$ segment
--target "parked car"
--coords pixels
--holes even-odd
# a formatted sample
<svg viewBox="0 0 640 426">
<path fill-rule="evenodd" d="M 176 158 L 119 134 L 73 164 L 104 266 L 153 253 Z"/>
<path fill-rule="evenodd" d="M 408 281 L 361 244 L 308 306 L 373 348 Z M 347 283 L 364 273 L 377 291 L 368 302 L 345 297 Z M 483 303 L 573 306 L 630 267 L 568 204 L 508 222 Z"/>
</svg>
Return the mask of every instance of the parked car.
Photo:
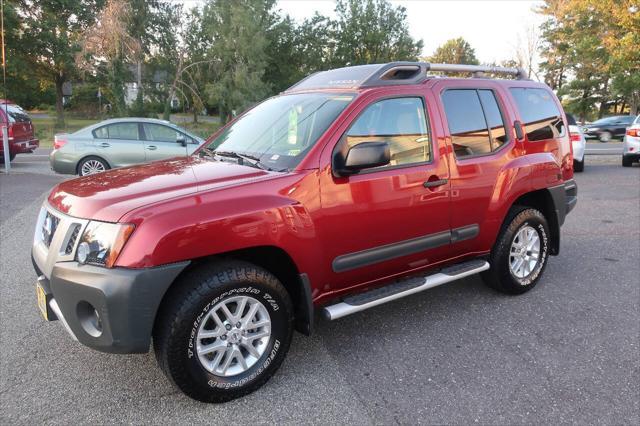
<svg viewBox="0 0 640 426">
<path fill-rule="evenodd" d="M 569 130 L 570 138 L 572 143 L 573 159 L 573 170 L 576 172 L 582 172 L 584 169 L 586 142 L 585 138 L 580 128 L 577 124 L 572 114 L 566 114 Z"/>
<path fill-rule="evenodd" d="M 69 174 L 76 174 L 83 176 L 94 174 L 113 168 L 128 166 L 157 160 L 190 155 L 203 143 L 203 139 L 167 121 L 143 118 L 121 118 L 108 120 L 89 126 L 70 134 L 55 134 L 53 150 L 50 155 L 51 168 L 58 173 Z"/>
<path fill-rule="evenodd" d="M 403 62 L 349 67 L 317 73 L 247 111 L 218 132 L 192 156 L 119 169 L 63 182 L 52 190 L 38 217 L 32 251 L 39 307 L 46 320 L 59 320 L 74 338 L 93 349 L 116 353 L 148 352 L 152 340 L 159 365 L 175 386 L 194 399 L 210 402 L 228 401 L 258 389 L 275 373 L 287 353 L 294 329 L 311 335 L 317 309 L 331 321 L 480 272 L 487 286 L 508 294 L 521 294 L 537 286 L 551 255 L 559 255 L 560 228 L 577 201 L 569 133 L 561 104 L 547 85 L 523 79 L 524 71 L 490 68 L 491 72 L 518 76 L 510 81 L 485 78 L 432 78 L 427 71 L 489 71 L 487 67 Z"/>
<path fill-rule="evenodd" d="M 623 147 L 622 165 L 625 167 L 631 167 L 633 162 L 637 162 L 640 161 L 640 114 L 626 131 Z"/>
<path fill-rule="evenodd" d="M 35 130 L 31 119 L 26 111 L 12 101 L 0 99 L 0 128 L 5 126 L 7 127 L 9 147 L 9 157 L 11 161 L 20 153 L 32 153 L 35 149 L 39 147 L 39 141 L 35 136 Z M 4 146 L 0 135 L 0 157 L 4 162 Z"/>
<path fill-rule="evenodd" d="M 617 116 L 605 117 L 583 127 L 584 136 L 588 139 L 596 138 L 603 142 L 608 142 L 613 138 L 621 139 L 624 137 L 626 129 L 633 122 L 636 117 L 629 115 L 621 115 Z"/>
</svg>

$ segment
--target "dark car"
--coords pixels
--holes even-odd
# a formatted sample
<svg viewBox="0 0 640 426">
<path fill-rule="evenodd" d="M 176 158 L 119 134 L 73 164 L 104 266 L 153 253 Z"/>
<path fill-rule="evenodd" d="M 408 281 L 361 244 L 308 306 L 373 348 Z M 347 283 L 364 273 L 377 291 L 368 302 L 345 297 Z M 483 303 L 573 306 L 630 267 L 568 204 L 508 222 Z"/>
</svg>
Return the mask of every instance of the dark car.
<svg viewBox="0 0 640 426">
<path fill-rule="evenodd" d="M 614 138 L 622 139 L 624 137 L 626 128 L 630 126 L 636 117 L 632 115 L 623 115 L 617 116 L 605 117 L 583 127 L 584 136 L 588 139 L 592 139 L 596 138 L 603 142 L 607 142 Z"/>
<path fill-rule="evenodd" d="M 13 160 L 17 154 L 24 153 L 30 153 L 39 147 L 39 141 L 35 136 L 35 131 L 30 117 L 22 108 L 11 101 L 0 99 L 0 127 L 7 126 L 8 130 L 8 138 L 10 155 L 9 156 L 10 160 Z M 0 159 L 4 159 L 4 148 L 0 139 Z"/>
<path fill-rule="evenodd" d="M 334 320 L 480 272 L 487 285 L 507 294 L 521 294 L 535 287 L 552 255 L 559 255 L 560 228 L 577 201 L 569 131 L 561 103 L 546 85 L 524 79 L 522 70 L 487 67 L 404 62 L 350 67 L 317 73 L 239 116 L 207 141 L 192 155 L 113 170 L 64 182 L 53 189 L 43 205 L 36 226 L 32 255 L 37 275 L 38 305 L 45 320 L 58 320 L 78 342 L 101 351 L 117 353 L 147 352 L 152 344 L 161 368 L 178 388 L 195 399 L 211 402 L 228 401 L 260 388 L 283 362 L 294 329 L 310 335 L 316 312 Z M 504 72 L 519 79 L 459 78 L 433 77 L 428 71 Z M 562 258 L 553 265 L 552 274 L 562 267 Z M 366 316 L 353 320 L 366 327 Z M 373 338 L 378 331 L 361 329 Z M 388 312 L 404 309 L 397 303 Z M 55 346 L 37 350 L 56 351 Z M 501 309 L 502 299 L 492 309 Z"/>
</svg>

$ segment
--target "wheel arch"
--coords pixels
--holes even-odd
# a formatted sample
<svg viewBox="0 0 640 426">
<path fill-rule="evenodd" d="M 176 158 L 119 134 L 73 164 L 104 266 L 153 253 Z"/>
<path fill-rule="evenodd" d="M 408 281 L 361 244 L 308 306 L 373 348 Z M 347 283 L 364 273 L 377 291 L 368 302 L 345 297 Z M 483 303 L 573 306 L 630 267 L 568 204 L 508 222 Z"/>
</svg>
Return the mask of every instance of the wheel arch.
<svg viewBox="0 0 640 426">
<path fill-rule="evenodd" d="M 560 241 L 560 229 L 562 219 L 558 217 L 557 203 L 551 190 L 545 188 L 532 191 L 519 196 L 512 204 L 509 211 L 518 206 L 534 208 L 540 211 L 546 218 L 549 226 L 551 237 L 550 254 L 555 255 L 559 255 Z M 507 213 L 503 221 L 503 226 L 507 225 L 504 222 L 508 217 Z"/>
<path fill-rule="evenodd" d="M 296 330 L 306 335 L 310 335 L 313 329 L 314 311 L 310 282 L 307 274 L 299 272 L 298 268 L 290 255 L 280 247 L 272 246 L 256 246 L 218 254 L 195 259 L 180 273 L 182 275 L 204 263 L 217 262 L 223 262 L 227 260 L 238 260 L 248 262 L 265 269 L 276 276 L 288 292 L 294 307 L 294 325 Z M 177 277 L 169 287 L 163 296 L 160 306 L 164 303 L 167 296 L 179 277 Z"/>
</svg>

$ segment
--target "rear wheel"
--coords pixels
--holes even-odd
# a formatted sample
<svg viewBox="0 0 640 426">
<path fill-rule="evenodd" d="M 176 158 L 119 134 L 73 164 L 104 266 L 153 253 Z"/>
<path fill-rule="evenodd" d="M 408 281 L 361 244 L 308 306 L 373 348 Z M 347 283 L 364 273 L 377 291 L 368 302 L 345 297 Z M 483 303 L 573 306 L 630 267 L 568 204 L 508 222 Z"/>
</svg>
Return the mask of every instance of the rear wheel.
<svg viewBox="0 0 640 426">
<path fill-rule="evenodd" d="M 625 167 L 631 167 L 633 162 L 631 158 L 628 156 L 623 155 L 622 158 L 622 166 Z"/>
<path fill-rule="evenodd" d="M 107 162 L 101 158 L 93 156 L 84 158 L 79 164 L 78 167 L 78 174 L 81 176 L 86 176 L 106 171 L 110 168 Z"/>
<path fill-rule="evenodd" d="M 549 253 L 549 228 L 546 219 L 542 213 L 536 209 L 524 207 L 517 207 L 512 209 L 490 255 L 490 269 L 482 273 L 482 278 L 487 285 L 499 291 L 509 294 L 520 294 L 532 289 L 540 279 L 546 266 Z"/>
<path fill-rule="evenodd" d="M 293 308 L 287 292 L 275 276 L 263 269 L 248 263 L 235 261 L 201 266 L 187 273 L 176 282 L 174 291 L 166 296 L 154 330 L 154 349 L 159 365 L 172 382 L 183 392 L 194 399 L 206 402 L 225 402 L 253 392 L 267 382 L 280 366 L 288 351 L 293 329 Z"/>
</svg>

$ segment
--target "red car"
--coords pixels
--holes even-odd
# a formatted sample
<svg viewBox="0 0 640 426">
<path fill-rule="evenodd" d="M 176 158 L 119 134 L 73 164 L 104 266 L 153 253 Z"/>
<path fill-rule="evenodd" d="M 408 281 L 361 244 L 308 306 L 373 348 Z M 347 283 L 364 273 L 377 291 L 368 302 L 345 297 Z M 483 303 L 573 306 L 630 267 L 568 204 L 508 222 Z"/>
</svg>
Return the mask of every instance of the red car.
<svg viewBox="0 0 640 426">
<path fill-rule="evenodd" d="M 21 107 L 10 101 L 0 99 L 0 127 L 7 126 L 9 147 L 10 153 L 9 157 L 12 161 L 18 153 L 30 153 L 39 147 L 39 141 L 35 136 L 35 131 L 30 117 Z M 4 160 L 4 146 L 0 136 L 0 157 Z"/>
<path fill-rule="evenodd" d="M 571 143 L 562 106 L 547 86 L 523 79 L 517 69 L 419 63 L 394 63 L 349 67 L 314 74 L 283 93 L 252 108 L 220 130 L 191 157 L 166 160 L 67 181 L 52 189 L 37 222 L 32 255 L 38 276 L 37 291 L 40 309 L 47 320 L 59 319 L 73 337 L 93 349 L 116 353 L 147 352 L 152 342 L 160 366 L 174 384 L 190 397 L 207 402 L 224 402 L 256 390 L 274 374 L 286 355 L 294 329 L 310 335 L 317 311 L 333 320 L 479 272 L 493 289 L 516 295 L 536 287 L 551 256 L 560 253 L 560 227 L 578 199 L 573 177 Z M 429 70 L 506 73 L 518 79 L 431 77 Z"/>
</svg>

